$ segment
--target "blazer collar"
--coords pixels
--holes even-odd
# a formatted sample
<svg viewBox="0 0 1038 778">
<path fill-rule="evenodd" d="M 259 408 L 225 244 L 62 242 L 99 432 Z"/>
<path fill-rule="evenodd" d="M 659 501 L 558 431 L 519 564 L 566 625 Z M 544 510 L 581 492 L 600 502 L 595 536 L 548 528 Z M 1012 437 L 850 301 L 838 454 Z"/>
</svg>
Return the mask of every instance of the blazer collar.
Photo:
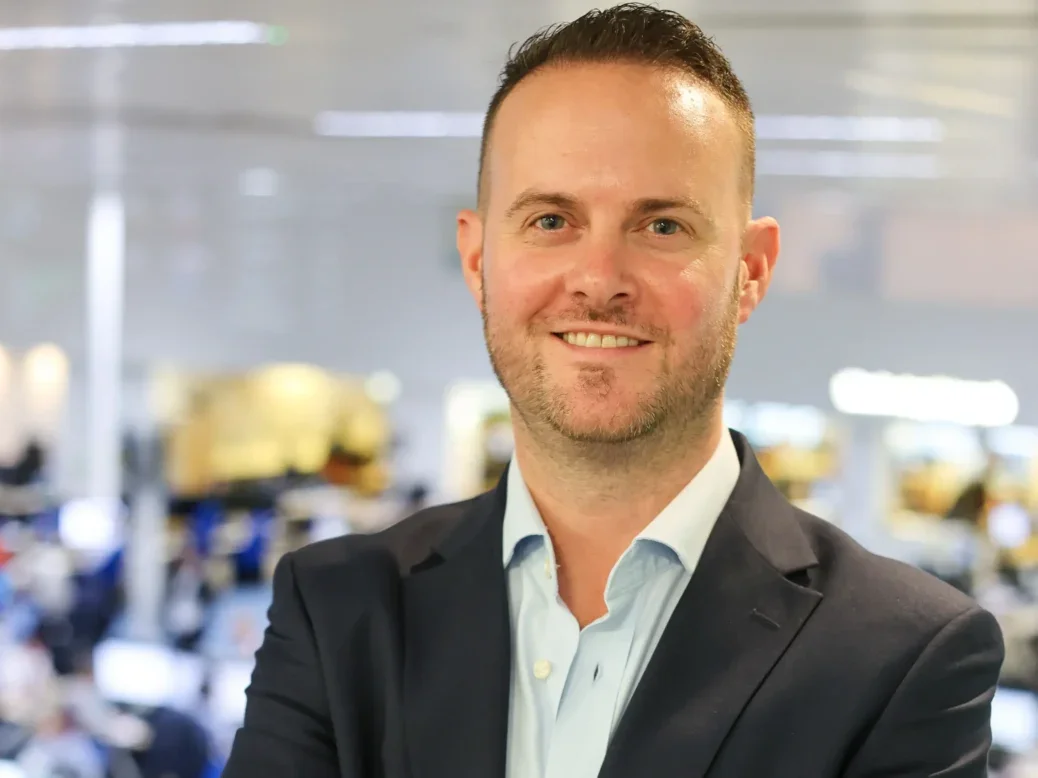
<svg viewBox="0 0 1038 778">
<path fill-rule="evenodd" d="M 779 572 L 786 575 L 816 566 L 819 562 L 815 553 L 795 516 L 795 509 L 778 490 L 763 471 L 747 439 L 740 432 L 732 431 L 732 436 L 740 461 L 740 476 L 721 517 L 735 524 L 753 547 Z"/>
</svg>

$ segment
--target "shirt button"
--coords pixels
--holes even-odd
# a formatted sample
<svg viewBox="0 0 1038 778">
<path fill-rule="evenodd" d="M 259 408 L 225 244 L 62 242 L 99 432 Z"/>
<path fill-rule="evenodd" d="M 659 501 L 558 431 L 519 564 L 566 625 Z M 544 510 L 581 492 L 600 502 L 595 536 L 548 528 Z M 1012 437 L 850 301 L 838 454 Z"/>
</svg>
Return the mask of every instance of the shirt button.
<svg viewBox="0 0 1038 778">
<path fill-rule="evenodd" d="M 544 570 L 546 577 L 550 579 L 552 576 L 552 568 L 551 561 L 550 557 L 546 557 L 544 564 Z"/>
<path fill-rule="evenodd" d="M 536 679 L 541 680 L 545 680 L 550 676 L 552 669 L 551 663 L 547 660 L 541 660 L 535 661 L 533 668 L 533 672 Z"/>
</svg>

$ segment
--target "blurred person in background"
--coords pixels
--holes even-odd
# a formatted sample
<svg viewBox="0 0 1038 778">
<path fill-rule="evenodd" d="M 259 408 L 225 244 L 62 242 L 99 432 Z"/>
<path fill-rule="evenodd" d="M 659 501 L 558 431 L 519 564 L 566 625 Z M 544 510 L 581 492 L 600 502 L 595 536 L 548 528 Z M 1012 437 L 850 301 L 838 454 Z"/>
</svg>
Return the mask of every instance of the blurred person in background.
<svg viewBox="0 0 1038 778">
<path fill-rule="evenodd" d="M 745 439 L 722 426 L 723 391 L 739 328 L 766 294 L 779 249 L 779 226 L 770 218 L 752 218 L 754 121 L 747 95 L 723 54 L 699 28 L 675 12 L 624 4 L 536 34 L 511 55 L 489 109 L 484 132 L 477 210 L 459 214 L 458 243 L 465 279 L 481 311 L 491 361 L 511 401 L 516 454 L 496 490 L 468 502 L 426 510 L 383 533 L 332 540 L 290 553 L 277 566 L 269 628 L 249 687 L 247 712 L 224 774 L 228 778 L 262 775 L 358 778 L 490 776 L 579 778 L 800 776 L 981 778 L 987 774 L 992 699 L 1004 653 L 995 619 L 962 594 L 913 568 L 868 553 L 835 527 L 791 506 L 767 479 Z"/>
<path fill-rule="evenodd" d="M 74 554 L 62 545 L 56 534 L 44 529 L 38 538 L 29 542 L 17 557 L 9 563 L 11 579 L 16 589 L 23 593 L 32 610 L 35 636 L 48 653 L 58 673 L 64 675 L 72 671 L 74 644 L 73 628 L 70 620 L 77 596 L 75 575 L 76 567 Z"/>
<path fill-rule="evenodd" d="M 170 564 L 166 589 L 165 623 L 167 631 L 176 649 L 184 651 L 195 651 L 204 633 L 208 608 L 214 596 L 206 578 L 205 561 L 198 552 L 195 543 L 189 538 L 178 558 Z"/>
<path fill-rule="evenodd" d="M 72 720 L 61 711 L 53 715 L 18 756 L 16 764 L 24 770 L 26 776 L 45 778 L 107 778 L 105 761 L 100 750 L 89 734 L 77 728 Z"/>
<path fill-rule="evenodd" d="M 139 770 L 139 778 L 202 778 L 206 775 L 211 756 L 209 738 L 202 724 L 192 716 L 174 709 L 163 707 L 150 712 L 147 719 L 153 738 L 147 749 L 136 754 L 135 761 Z M 277 773 L 266 773 L 272 776 Z"/>
</svg>

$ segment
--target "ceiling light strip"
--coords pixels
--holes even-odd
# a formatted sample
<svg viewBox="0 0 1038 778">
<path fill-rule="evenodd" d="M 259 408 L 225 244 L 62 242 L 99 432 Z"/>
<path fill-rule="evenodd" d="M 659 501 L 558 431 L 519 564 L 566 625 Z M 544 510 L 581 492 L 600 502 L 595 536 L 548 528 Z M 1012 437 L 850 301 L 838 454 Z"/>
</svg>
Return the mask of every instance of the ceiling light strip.
<svg viewBox="0 0 1038 778">
<path fill-rule="evenodd" d="M 1020 409 L 1019 400 L 1012 388 L 1000 381 L 973 381 L 943 376 L 922 376 L 902 375 L 851 368 L 837 372 L 830 381 L 830 398 L 836 410 L 849 415 L 874 416 L 975 427 L 1001 427 L 1010 425 L 1015 421 Z"/>
<path fill-rule="evenodd" d="M 824 151 L 760 150 L 757 159 L 757 171 L 759 176 L 780 177 L 801 177 L 869 179 L 928 180 L 941 177 L 939 160 L 935 154 L 881 153 L 854 151 Z"/>
<path fill-rule="evenodd" d="M 0 28 L 0 51 L 10 51 L 160 47 L 255 45 L 280 43 L 284 36 L 283 28 L 244 21 L 211 21 L 176 23 L 95 25 L 91 26 Z"/>
<path fill-rule="evenodd" d="M 887 143 L 938 143 L 944 138 L 944 126 L 938 119 L 924 118 L 852 116 L 766 115 L 757 118 L 757 138 L 763 141 L 809 141 Z M 326 111 L 318 114 L 314 122 L 314 131 L 319 135 L 327 137 L 366 138 L 479 138 L 482 132 L 484 112 L 398 111 Z"/>
</svg>

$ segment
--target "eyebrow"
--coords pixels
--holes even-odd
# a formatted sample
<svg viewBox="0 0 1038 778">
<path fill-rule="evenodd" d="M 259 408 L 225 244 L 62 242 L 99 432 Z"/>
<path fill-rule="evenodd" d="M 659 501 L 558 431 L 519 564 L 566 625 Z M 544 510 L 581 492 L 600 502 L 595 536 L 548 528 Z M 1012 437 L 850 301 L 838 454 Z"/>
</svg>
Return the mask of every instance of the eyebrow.
<svg viewBox="0 0 1038 778">
<path fill-rule="evenodd" d="M 678 209 L 686 209 L 691 211 L 710 226 L 714 226 L 714 220 L 698 200 L 683 197 L 667 198 L 652 197 L 639 199 L 633 202 L 631 210 L 634 214 L 643 216 L 662 211 Z M 553 192 L 529 189 L 518 195 L 505 212 L 505 218 L 511 218 L 520 212 L 528 209 L 533 206 L 552 206 L 567 209 L 576 209 L 579 201 L 575 196 L 562 192 Z"/>
<path fill-rule="evenodd" d="M 518 213 L 534 206 L 553 206 L 566 209 L 574 209 L 577 205 L 577 198 L 561 192 L 549 192 L 532 189 L 527 189 L 518 195 L 505 212 L 505 217 L 510 219 Z"/>
<path fill-rule="evenodd" d="M 699 201 L 692 198 L 676 197 L 678 198 L 645 198 L 635 201 L 632 211 L 638 215 L 648 215 L 662 211 L 683 209 L 691 211 L 710 226 L 714 226 L 714 220 Z"/>
</svg>

